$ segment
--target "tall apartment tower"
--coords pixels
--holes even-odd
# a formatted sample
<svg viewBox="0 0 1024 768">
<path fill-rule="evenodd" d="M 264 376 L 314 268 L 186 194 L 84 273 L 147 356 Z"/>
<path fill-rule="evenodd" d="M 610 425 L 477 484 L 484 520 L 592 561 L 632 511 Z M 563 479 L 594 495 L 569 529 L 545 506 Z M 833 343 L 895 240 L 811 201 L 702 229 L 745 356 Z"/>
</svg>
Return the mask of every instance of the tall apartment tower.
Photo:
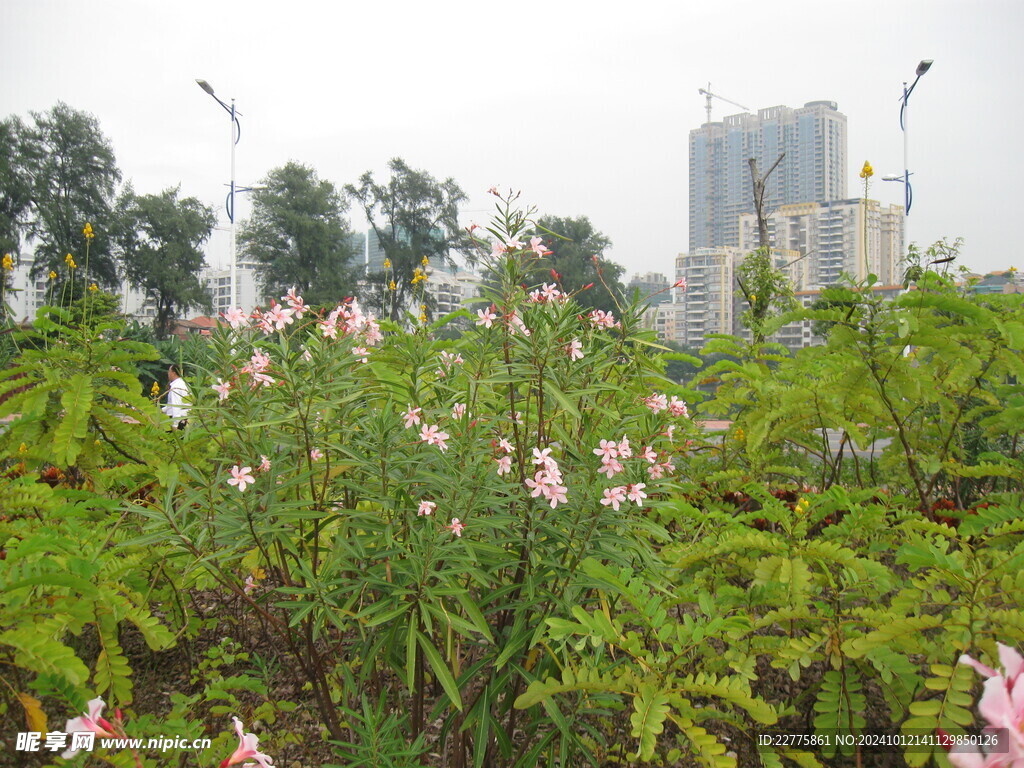
<svg viewBox="0 0 1024 768">
<path fill-rule="evenodd" d="M 781 106 L 760 109 L 756 115 L 744 113 L 726 117 L 723 122 L 711 122 L 691 131 L 689 137 L 689 249 L 724 247 L 735 248 L 740 246 L 739 216 L 754 212 L 752 185 L 748 159 L 756 158 L 759 172 L 765 174 L 782 152 L 786 156 L 769 178 L 766 188 L 766 210 L 770 212 L 782 205 L 846 199 L 847 195 L 846 171 L 847 161 L 847 119 L 832 101 L 812 101 L 797 109 Z"/>
</svg>

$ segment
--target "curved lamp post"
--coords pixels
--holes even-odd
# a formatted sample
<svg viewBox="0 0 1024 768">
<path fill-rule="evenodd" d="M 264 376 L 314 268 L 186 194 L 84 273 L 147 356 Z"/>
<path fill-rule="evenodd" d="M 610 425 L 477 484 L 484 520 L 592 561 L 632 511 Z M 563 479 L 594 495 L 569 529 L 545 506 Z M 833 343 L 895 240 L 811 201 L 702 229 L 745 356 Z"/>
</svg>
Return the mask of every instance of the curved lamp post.
<svg viewBox="0 0 1024 768">
<path fill-rule="evenodd" d="M 236 272 L 237 264 L 235 219 L 234 215 L 235 207 L 235 195 L 237 191 L 248 191 L 248 188 L 236 188 L 235 181 L 235 148 L 240 138 L 240 125 L 233 97 L 230 106 L 216 96 L 214 90 L 206 80 L 196 79 L 197 84 L 229 113 L 231 120 L 231 175 L 229 192 L 226 201 L 226 209 L 230 225 L 229 245 L 230 263 L 230 308 L 234 308 L 237 304 Z"/>
<path fill-rule="evenodd" d="M 933 60 L 921 60 L 917 66 L 915 79 L 908 89 L 906 80 L 903 84 L 903 93 L 901 97 L 900 122 L 904 137 L 904 172 L 902 176 L 887 175 L 882 178 L 886 181 L 899 181 L 904 184 L 905 192 L 905 218 L 904 237 L 909 249 L 910 242 L 905 219 L 909 216 L 913 199 L 912 185 L 910 179 L 908 152 L 908 106 L 909 98 L 921 77 L 928 71 L 933 64 Z"/>
</svg>

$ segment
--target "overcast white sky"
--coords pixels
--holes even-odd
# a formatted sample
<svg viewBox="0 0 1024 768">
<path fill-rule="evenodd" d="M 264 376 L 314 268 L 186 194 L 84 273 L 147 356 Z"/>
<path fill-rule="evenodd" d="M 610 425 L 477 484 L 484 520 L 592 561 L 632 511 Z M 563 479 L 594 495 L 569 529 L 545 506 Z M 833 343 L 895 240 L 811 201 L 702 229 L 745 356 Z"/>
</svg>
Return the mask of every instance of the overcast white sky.
<svg viewBox="0 0 1024 768">
<path fill-rule="evenodd" d="M 494 200 L 485 193 L 492 184 L 523 190 L 523 200 L 554 216 L 586 215 L 615 243 L 610 255 L 632 272 L 654 270 L 670 275 L 675 255 L 687 248 L 688 131 L 705 121 L 703 86 L 754 109 L 832 99 L 849 118 L 849 197 L 859 196 L 859 168 L 869 158 L 878 178 L 903 167 L 903 138 L 898 124 L 899 95 L 921 58 L 936 60 L 910 99 L 910 163 L 916 197 L 908 228 L 913 241 L 965 237 L 964 264 L 981 271 L 1024 265 L 1019 238 L 1024 173 L 1021 42 L 1024 38 L 1024 4 L 1018 0 L 928 0 L 663 2 L 372 2 L 137 0 L 0 0 L 0 116 L 47 110 L 59 101 L 94 114 L 114 147 L 121 170 L 141 194 L 175 185 L 221 210 L 229 176 L 230 120 L 194 80 L 206 78 L 223 100 L 237 99 L 243 134 L 237 149 L 237 181 L 249 185 L 289 159 L 309 164 L 339 188 L 369 169 L 382 176 L 389 158 L 398 156 L 440 178 L 453 177 L 470 196 L 465 219 L 485 223 Z M 869 194 L 888 203 L 902 201 L 902 185 L 878 180 Z M 226 258 L 228 237 L 221 231 L 210 244 L 211 262 Z M 717 101 L 713 119 L 739 111 Z M 366 226 L 353 211 L 353 226 Z"/>
</svg>

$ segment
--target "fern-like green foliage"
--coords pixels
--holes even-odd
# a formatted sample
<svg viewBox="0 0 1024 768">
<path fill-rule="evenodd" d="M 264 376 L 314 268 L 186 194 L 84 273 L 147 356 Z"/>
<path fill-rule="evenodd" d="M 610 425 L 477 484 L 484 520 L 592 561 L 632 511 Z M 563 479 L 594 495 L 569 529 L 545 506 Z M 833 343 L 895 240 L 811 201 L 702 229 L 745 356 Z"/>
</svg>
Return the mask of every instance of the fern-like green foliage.
<svg viewBox="0 0 1024 768">
<path fill-rule="evenodd" d="M 98 497 L 36 483 L 24 477 L 12 480 L 0 478 L 0 496 L 17 499 L 16 512 L 0 523 L 0 542 L 5 542 L 5 567 L 0 570 L 0 586 L 6 598 L 0 606 L 0 654 L 25 672 L 39 693 L 71 696 L 76 707 L 98 694 L 123 704 L 132 701 L 131 669 L 120 644 L 124 624 L 134 625 L 152 650 L 163 650 L 174 644 L 174 636 L 153 614 L 146 596 L 149 587 L 140 568 L 147 556 L 143 551 L 113 545 L 112 535 L 96 537 L 97 525 L 111 514 L 110 506 Z M 99 651 L 94 657 L 82 656 L 73 638 L 88 633 L 98 641 Z M 20 514 L 31 506 L 33 515 Z"/>
</svg>

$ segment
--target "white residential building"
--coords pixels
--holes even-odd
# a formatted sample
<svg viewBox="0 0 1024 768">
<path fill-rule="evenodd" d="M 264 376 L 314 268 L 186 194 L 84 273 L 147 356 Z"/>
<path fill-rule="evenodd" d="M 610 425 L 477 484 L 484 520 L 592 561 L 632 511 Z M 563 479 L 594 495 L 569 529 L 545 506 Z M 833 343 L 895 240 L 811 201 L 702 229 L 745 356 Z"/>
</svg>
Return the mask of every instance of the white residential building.
<svg viewBox="0 0 1024 768">
<path fill-rule="evenodd" d="M 458 310 L 463 307 L 463 301 L 479 296 L 482 279 L 474 273 L 451 267 L 441 269 L 436 268 L 428 272 L 428 276 L 425 286 L 426 292 L 434 299 L 436 316 L 441 316 Z"/>
<path fill-rule="evenodd" d="M 889 285 L 900 281 L 900 262 L 903 252 L 903 207 L 898 205 L 883 206 L 877 201 L 858 198 L 817 203 L 813 202 L 781 206 L 768 217 L 768 235 L 772 247 L 796 252 L 800 258 L 792 270 L 794 286 L 797 291 L 818 289 L 838 283 L 843 273 L 861 282 L 870 273 L 876 275 L 880 284 Z M 745 214 L 740 217 L 740 249 L 748 252 L 756 248 L 759 241 L 755 214 Z"/>
<path fill-rule="evenodd" d="M 236 289 L 236 302 L 245 312 L 250 312 L 258 306 L 265 307 L 270 303 L 263 296 L 259 288 L 256 262 L 242 258 L 237 262 L 235 275 Z M 231 280 L 229 267 L 217 268 L 207 267 L 200 272 L 200 280 L 210 291 L 213 303 L 213 316 L 217 317 L 230 309 Z"/>
</svg>

